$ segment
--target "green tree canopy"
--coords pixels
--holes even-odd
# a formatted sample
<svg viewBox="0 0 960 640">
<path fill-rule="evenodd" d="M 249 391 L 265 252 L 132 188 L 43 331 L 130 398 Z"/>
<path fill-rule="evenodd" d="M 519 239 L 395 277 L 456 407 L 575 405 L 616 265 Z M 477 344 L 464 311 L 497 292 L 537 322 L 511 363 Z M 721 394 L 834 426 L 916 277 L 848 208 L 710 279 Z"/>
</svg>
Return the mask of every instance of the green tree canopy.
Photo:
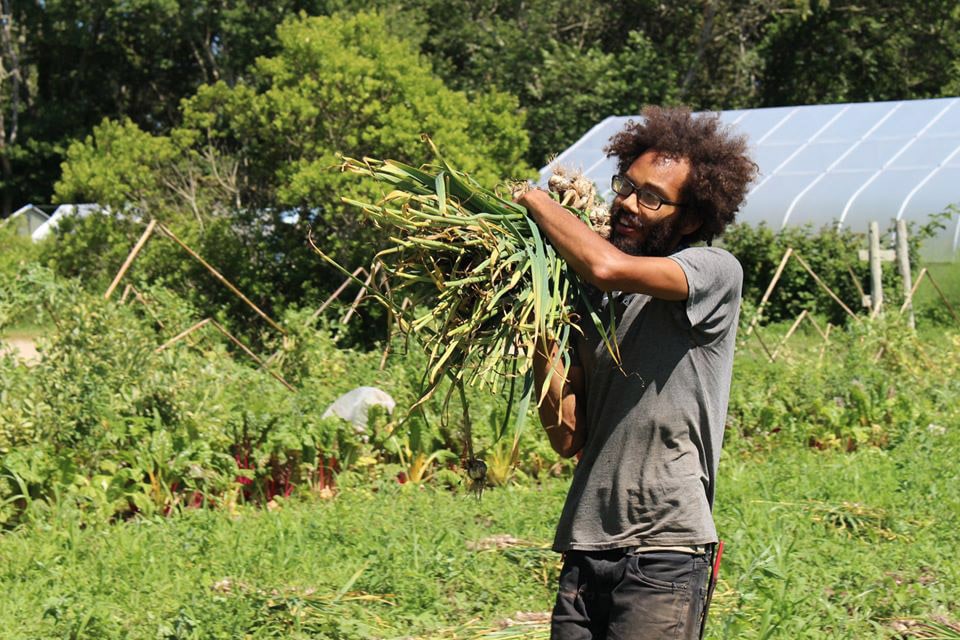
<svg viewBox="0 0 960 640">
<path fill-rule="evenodd" d="M 348 264 L 366 264 L 379 244 L 377 232 L 359 222 L 359 213 L 341 202 L 341 197 L 376 197 L 373 185 L 338 171 L 339 155 L 389 157 L 417 164 L 431 159 L 420 136 L 428 133 L 456 165 L 488 185 L 505 177 L 527 177 L 532 171 L 523 161 L 528 139 L 516 98 L 496 90 L 472 97 L 444 86 L 415 44 L 391 34 L 389 20 L 379 13 L 290 18 L 278 28 L 278 54 L 258 59 L 248 82 L 206 84 L 181 105 L 181 122 L 166 136 L 151 135 L 129 121 L 105 121 L 91 136 L 70 146 L 56 193 L 62 201 L 91 201 L 168 220 L 223 265 L 235 281 L 261 291 L 265 305 L 271 300 L 280 304 L 301 299 L 311 288 L 330 289 L 334 282 L 317 285 L 318 259 L 307 251 L 305 237 L 309 227 L 326 248 Z"/>
</svg>

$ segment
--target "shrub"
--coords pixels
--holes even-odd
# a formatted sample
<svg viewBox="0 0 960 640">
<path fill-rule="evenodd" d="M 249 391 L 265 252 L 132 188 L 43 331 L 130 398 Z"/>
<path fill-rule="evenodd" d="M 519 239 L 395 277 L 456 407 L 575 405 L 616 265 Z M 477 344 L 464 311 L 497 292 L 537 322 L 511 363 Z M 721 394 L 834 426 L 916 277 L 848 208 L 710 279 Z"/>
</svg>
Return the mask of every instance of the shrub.
<svg viewBox="0 0 960 640">
<path fill-rule="evenodd" d="M 723 236 L 722 245 L 738 257 L 744 269 L 743 297 L 746 304 L 744 316 L 752 319 L 752 311 L 762 298 L 786 250 L 791 247 L 850 309 L 857 313 L 862 311 L 860 289 L 869 293 L 869 263 L 859 261 L 858 252 L 868 246 L 867 235 L 846 229 L 838 230 L 832 225 L 817 230 L 811 225 L 791 227 L 775 232 L 765 223 L 757 225 L 737 224 L 730 227 Z M 764 309 L 763 321 L 778 322 L 795 319 L 804 309 L 827 318 L 833 324 L 844 324 L 849 318 L 845 311 L 815 282 L 796 259 L 791 258 Z M 952 211 L 932 215 L 924 225 L 908 224 L 910 262 L 916 272 L 919 261 L 919 250 L 922 243 L 943 229 Z M 883 263 L 884 297 L 888 300 L 902 299 L 904 294 L 896 263 Z M 883 238 L 894 238 L 895 223 L 891 223 Z"/>
</svg>

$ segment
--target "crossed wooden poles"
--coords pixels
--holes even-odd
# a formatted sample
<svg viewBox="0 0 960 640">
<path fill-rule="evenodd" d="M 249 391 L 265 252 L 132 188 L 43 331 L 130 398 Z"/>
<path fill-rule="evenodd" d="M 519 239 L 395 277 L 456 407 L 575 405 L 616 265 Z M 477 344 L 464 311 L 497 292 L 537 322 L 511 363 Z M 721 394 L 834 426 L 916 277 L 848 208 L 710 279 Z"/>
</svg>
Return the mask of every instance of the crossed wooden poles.
<svg viewBox="0 0 960 640">
<path fill-rule="evenodd" d="M 142 249 L 156 230 L 172 240 L 192 258 L 198 262 L 229 290 L 251 308 L 271 326 L 282 334 L 286 335 L 286 331 L 248 298 L 234 285 L 164 225 L 153 218 L 130 252 L 105 293 L 104 299 L 110 298 Z M 179 342 L 186 339 L 196 331 L 209 325 L 226 337 L 254 360 L 269 374 L 293 393 L 296 389 L 268 366 L 268 362 L 259 357 L 245 344 L 212 318 L 205 318 L 172 338 L 154 351 L 159 353 Z M 121 298 L 121 303 L 125 303 L 130 293 L 134 294 L 136 300 L 141 302 L 163 329 L 162 321 L 152 312 L 145 298 L 132 285 L 128 284 Z"/>
<path fill-rule="evenodd" d="M 783 348 L 805 319 L 811 323 L 824 341 L 819 357 L 821 362 L 828 342 L 832 326 L 828 321 L 825 329 L 821 328 L 812 315 L 805 308 L 796 319 L 773 351 L 770 350 L 756 329 L 764 308 L 781 277 L 790 258 L 795 258 L 802 267 L 825 292 L 855 321 L 859 323 L 863 320 L 849 308 L 839 297 L 814 271 L 807 262 L 789 246 L 782 257 L 773 277 L 764 294 L 746 331 L 746 336 L 754 334 L 770 360 L 775 361 Z M 916 280 L 912 284 L 898 313 L 901 317 L 912 305 L 912 299 L 922 281 L 927 277 L 956 322 L 960 325 L 960 317 L 928 270 L 924 267 L 920 271 Z M 870 315 L 871 319 L 879 314 L 879 305 L 875 305 Z M 855 283 L 862 296 L 863 292 L 852 271 L 850 271 Z"/>
</svg>

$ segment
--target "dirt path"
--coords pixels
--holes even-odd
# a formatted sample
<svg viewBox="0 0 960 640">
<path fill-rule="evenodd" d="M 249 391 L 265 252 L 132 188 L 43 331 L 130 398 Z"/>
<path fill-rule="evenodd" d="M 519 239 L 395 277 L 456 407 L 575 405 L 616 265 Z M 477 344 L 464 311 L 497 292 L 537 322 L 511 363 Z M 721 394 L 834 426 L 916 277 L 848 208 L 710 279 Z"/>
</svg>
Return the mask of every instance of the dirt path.
<svg viewBox="0 0 960 640">
<path fill-rule="evenodd" d="M 4 354 L 9 352 L 13 353 L 23 361 L 28 364 L 35 364 L 40 360 L 33 340 L 28 338 L 6 337 L 0 339 L 0 353 Z"/>
</svg>

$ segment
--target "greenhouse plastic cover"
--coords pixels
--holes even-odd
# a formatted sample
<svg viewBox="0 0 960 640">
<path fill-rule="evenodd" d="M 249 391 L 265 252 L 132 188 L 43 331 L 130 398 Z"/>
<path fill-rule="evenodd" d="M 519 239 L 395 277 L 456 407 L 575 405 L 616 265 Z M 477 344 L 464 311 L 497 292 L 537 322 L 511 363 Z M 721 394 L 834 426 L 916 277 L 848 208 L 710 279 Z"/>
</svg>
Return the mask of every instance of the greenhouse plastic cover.
<svg viewBox="0 0 960 640">
<path fill-rule="evenodd" d="M 816 228 L 831 225 L 864 232 L 874 220 L 885 230 L 895 218 L 923 224 L 930 214 L 944 211 L 951 204 L 960 203 L 960 97 L 923 100 L 782 107 L 719 112 L 722 121 L 748 137 L 752 157 L 761 169 L 736 220 L 753 224 L 764 221 L 773 229 L 810 223 Z M 610 177 L 616 169 L 615 158 L 606 158 L 602 148 L 629 120 L 642 120 L 641 115 L 605 118 L 554 161 L 572 169 L 580 169 L 597 184 L 603 197 L 611 201 Z M 926 241 L 922 253 L 929 260 L 954 260 L 960 243 L 960 216 L 954 216 L 937 237 Z M 549 166 L 540 171 L 542 183 L 552 173 Z"/>
</svg>

